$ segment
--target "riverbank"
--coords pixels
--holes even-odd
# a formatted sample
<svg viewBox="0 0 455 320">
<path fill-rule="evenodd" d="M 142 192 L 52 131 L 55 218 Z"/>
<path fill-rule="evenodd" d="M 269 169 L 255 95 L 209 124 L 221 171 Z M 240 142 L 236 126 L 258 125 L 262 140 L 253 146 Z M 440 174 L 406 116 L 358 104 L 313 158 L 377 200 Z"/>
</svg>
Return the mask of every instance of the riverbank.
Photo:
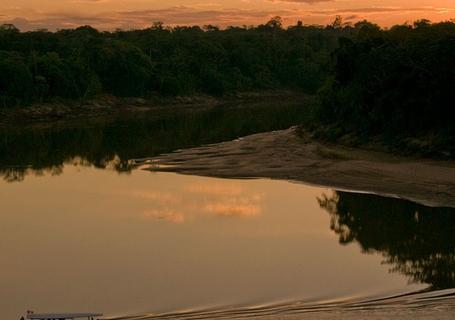
<svg viewBox="0 0 455 320">
<path fill-rule="evenodd" d="M 297 132 L 296 127 L 290 129 L 252 135 L 232 141 L 183 150 L 153 158 L 136 160 L 136 164 L 152 171 L 167 171 L 195 175 L 228 178 L 265 178 L 289 180 L 340 189 L 372 193 L 403 198 L 427 205 L 455 207 L 455 161 L 441 161 L 398 156 L 386 153 L 347 147 L 319 142 Z"/>
<path fill-rule="evenodd" d="M 25 107 L 0 110 L 0 126 L 5 127 L 11 126 L 53 123 L 57 121 L 65 121 L 101 119 L 107 120 L 114 117 L 121 116 L 128 116 L 150 111 L 154 111 L 158 112 L 170 109 L 181 112 L 185 110 L 200 110 L 209 109 L 218 106 L 223 105 L 263 103 L 284 102 L 298 102 L 305 103 L 312 101 L 312 97 L 298 92 L 285 90 L 268 90 L 270 91 L 252 92 L 245 92 L 228 95 L 219 98 L 206 95 L 185 96 L 171 97 L 155 96 L 148 99 L 138 98 L 122 98 L 111 96 L 100 96 L 95 99 L 86 101 L 82 103 L 75 101 L 55 101 L 51 103 L 36 104 L 31 106 Z"/>
</svg>

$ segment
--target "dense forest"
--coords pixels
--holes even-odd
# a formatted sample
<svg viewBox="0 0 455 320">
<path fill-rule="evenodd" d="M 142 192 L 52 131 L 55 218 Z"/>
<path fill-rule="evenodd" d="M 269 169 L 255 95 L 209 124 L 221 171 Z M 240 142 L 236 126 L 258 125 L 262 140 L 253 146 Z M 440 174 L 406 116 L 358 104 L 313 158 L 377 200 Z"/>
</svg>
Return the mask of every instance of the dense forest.
<svg viewBox="0 0 455 320">
<path fill-rule="evenodd" d="M 312 127 L 315 137 L 354 144 L 367 143 L 375 139 L 400 150 L 450 157 L 455 156 L 455 107 L 455 22 L 432 23 L 422 20 L 385 29 L 367 21 L 361 21 L 354 24 L 344 23 L 339 16 L 328 26 L 305 25 L 301 22 L 285 28 L 280 17 L 276 17 L 259 26 L 230 27 L 223 29 L 210 25 L 204 26 L 168 27 L 158 22 L 143 30 L 102 32 L 87 26 L 67 30 L 22 32 L 12 25 L 0 25 L 0 107 L 7 108 L 21 107 L 37 103 L 69 100 L 82 102 L 102 94 L 125 97 L 188 96 L 202 94 L 218 96 L 237 92 L 285 89 L 319 96 L 318 103 L 311 109 Z"/>
<path fill-rule="evenodd" d="M 300 23 L 284 30 L 281 18 L 277 17 L 258 27 L 231 27 L 221 30 L 214 26 L 166 27 L 161 23 L 154 23 L 152 27 L 143 30 L 100 32 L 86 25 L 73 30 L 21 32 L 12 25 L 0 26 L 0 105 L 8 107 L 52 100 L 56 98 L 71 99 L 85 99 L 101 93 L 123 96 L 147 97 L 154 94 L 174 96 L 179 95 L 191 95 L 200 93 L 218 96 L 228 92 L 282 88 L 293 88 L 307 92 L 315 92 L 324 82 L 330 73 L 331 53 L 338 45 L 338 38 L 352 33 L 353 29 L 343 28 L 339 19 L 327 27 L 304 26 Z"/>
<path fill-rule="evenodd" d="M 361 143 L 376 137 L 387 144 L 398 149 L 430 155 L 455 156 L 455 26 L 455 22 L 445 22 L 433 24 L 426 20 L 420 20 L 411 25 L 397 25 L 385 31 L 374 25 L 366 24 L 355 37 L 340 39 L 340 46 L 333 54 L 335 60 L 332 78 L 320 91 L 321 105 L 317 117 L 324 125 L 315 130 L 323 137 Z"/>
</svg>

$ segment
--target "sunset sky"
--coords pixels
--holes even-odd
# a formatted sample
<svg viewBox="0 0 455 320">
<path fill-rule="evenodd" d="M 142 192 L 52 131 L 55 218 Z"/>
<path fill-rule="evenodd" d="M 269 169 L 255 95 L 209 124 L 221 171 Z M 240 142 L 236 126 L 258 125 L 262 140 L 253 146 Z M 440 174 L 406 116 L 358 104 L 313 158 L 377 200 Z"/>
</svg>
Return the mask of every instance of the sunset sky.
<svg viewBox="0 0 455 320">
<path fill-rule="evenodd" d="M 273 16 L 279 15 L 284 18 L 285 24 L 294 24 L 297 20 L 301 20 L 306 24 L 326 24 L 334 19 L 335 15 L 340 15 L 347 21 L 353 22 L 363 19 L 367 19 L 384 26 L 412 21 L 419 18 L 427 18 L 433 21 L 449 20 L 455 17 L 455 0 L 267 0 L 103 0 L 2 0 L 0 4 L 0 23 L 13 23 L 23 31 L 44 28 L 52 30 L 66 28 L 70 28 L 81 25 L 91 25 L 99 29 L 113 29 L 118 28 L 127 29 L 149 27 L 153 21 L 162 21 L 168 25 L 196 25 L 213 24 L 223 27 L 230 25 L 249 25 L 263 23 Z"/>
</svg>

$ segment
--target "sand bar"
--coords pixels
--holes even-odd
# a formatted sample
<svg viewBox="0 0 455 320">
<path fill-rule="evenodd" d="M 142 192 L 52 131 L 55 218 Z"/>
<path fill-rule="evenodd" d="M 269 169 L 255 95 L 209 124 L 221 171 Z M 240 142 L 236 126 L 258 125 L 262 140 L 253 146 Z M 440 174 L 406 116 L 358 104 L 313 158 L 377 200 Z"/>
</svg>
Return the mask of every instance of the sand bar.
<svg viewBox="0 0 455 320">
<path fill-rule="evenodd" d="M 384 153 L 325 144 L 300 137 L 296 133 L 296 127 L 285 130 L 255 134 L 232 141 L 182 150 L 152 158 L 137 160 L 137 164 L 143 166 L 146 170 L 175 172 L 185 174 L 227 178 L 262 178 L 281 179 L 347 190 L 358 191 L 398 197 L 415 201 L 426 205 L 455 207 L 455 162 L 407 158 Z"/>
</svg>

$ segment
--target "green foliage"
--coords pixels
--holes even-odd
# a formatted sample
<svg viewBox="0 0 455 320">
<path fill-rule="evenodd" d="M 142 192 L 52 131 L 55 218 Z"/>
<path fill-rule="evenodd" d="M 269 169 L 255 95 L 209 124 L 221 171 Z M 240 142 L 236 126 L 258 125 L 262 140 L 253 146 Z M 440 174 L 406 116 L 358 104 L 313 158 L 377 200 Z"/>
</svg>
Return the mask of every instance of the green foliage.
<svg viewBox="0 0 455 320">
<path fill-rule="evenodd" d="M 220 96 L 224 94 L 225 88 L 224 82 L 222 76 L 219 71 L 214 68 L 207 66 L 202 68 L 200 75 L 201 82 L 201 86 L 206 93 L 216 96 Z"/>
<path fill-rule="evenodd" d="M 306 26 L 301 23 L 284 29 L 281 17 L 274 17 L 265 24 L 254 27 L 231 27 L 221 30 L 217 26 L 207 25 L 202 28 L 197 26 L 166 27 L 160 22 L 154 22 L 150 28 L 130 31 L 100 32 L 89 26 L 82 26 L 76 29 L 62 30 L 54 33 L 43 30 L 31 32 L 21 32 L 11 25 L 0 26 L 0 50 L 15 56 L 13 65 L 23 71 L 17 73 L 6 71 L 1 75 L 6 83 L 17 81 L 13 77 L 24 77 L 27 72 L 32 81 L 19 82 L 31 87 L 20 94 L 14 93 L 8 88 L 8 98 L 3 88 L 3 96 L 8 105 L 48 101 L 56 97 L 77 100 L 84 99 L 99 93 L 105 93 L 121 96 L 143 96 L 158 94 L 171 96 L 203 93 L 218 96 L 231 92 L 275 88 L 288 88 L 313 93 L 323 84 L 330 72 L 331 59 L 330 54 L 338 45 L 338 37 L 349 36 L 356 31 L 352 28 L 338 27 Z M 2 57 L 4 68 L 9 68 L 11 57 Z"/>
<path fill-rule="evenodd" d="M 426 20 L 420 20 L 411 25 L 396 26 L 385 31 L 367 22 L 358 23 L 355 27 L 359 30 L 354 38 L 340 38 L 340 47 L 333 53 L 336 60 L 334 71 L 334 78 L 330 85 L 321 91 L 322 107 L 319 114 L 321 122 L 338 128 L 339 135 L 352 134 L 362 137 L 382 136 L 390 143 L 400 146 L 410 137 L 422 137 L 434 134 L 441 136 L 441 145 L 448 149 L 453 148 L 450 143 L 455 137 L 455 128 L 452 123 L 455 118 L 455 110 L 453 103 L 455 96 L 455 24 L 450 22 L 432 24 Z"/>
<path fill-rule="evenodd" d="M 115 40 L 116 41 L 106 41 L 96 52 L 93 58 L 94 62 L 92 67 L 100 77 L 106 91 L 115 95 L 122 96 L 140 96 L 144 94 L 146 90 L 152 70 L 152 64 L 149 57 L 144 54 L 140 49 L 128 43 Z"/>
<path fill-rule="evenodd" d="M 48 88 L 47 95 L 52 97 L 75 98 L 79 96 L 78 85 L 75 76 L 75 71 L 73 65 L 61 59 L 58 53 L 50 52 L 36 59 L 36 77 L 44 80 Z"/>
<path fill-rule="evenodd" d="M 73 30 L 21 32 L 11 25 L 0 26 L 0 84 L 1 106 L 7 107 L 60 98 L 82 100 L 100 93 L 106 93 L 121 96 L 141 96 L 158 95 L 173 96 L 203 93 L 216 96 L 243 91 L 271 89 L 292 89 L 311 94 L 319 91 L 321 103 L 314 113 L 327 130 L 331 138 L 336 139 L 344 135 L 355 136 L 366 140 L 373 136 L 381 136 L 389 142 L 401 148 L 413 138 L 432 136 L 432 144 L 455 154 L 455 129 L 453 125 L 455 93 L 455 22 L 445 22 L 432 24 L 426 19 L 384 30 L 375 24 L 364 20 L 351 25 L 338 17 L 328 26 L 308 26 L 300 22 L 284 29 L 281 17 L 275 17 L 264 24 L 254 27 L 229 27 L 223 30 L 213 25 L 166 27 L 160 21 L 143 30 L 100 32 L 87 25 Z"/>
<path fill-rule="evenodd" d="M 32 92 L 32 76 L 23 59 L 18 53 L 12 52 L 0 51 L 0 106 L 5 107 L 14 106 L 20 104 L 26 103 L 30 97 Z"/>
</svg>

